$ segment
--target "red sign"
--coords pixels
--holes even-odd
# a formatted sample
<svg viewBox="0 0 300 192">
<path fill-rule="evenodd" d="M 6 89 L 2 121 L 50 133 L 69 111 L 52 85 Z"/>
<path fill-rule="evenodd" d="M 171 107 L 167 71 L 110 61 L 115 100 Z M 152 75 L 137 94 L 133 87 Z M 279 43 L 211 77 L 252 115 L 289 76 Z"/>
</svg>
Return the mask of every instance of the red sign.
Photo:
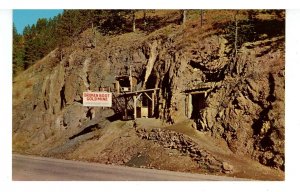
<svg viewBox="0 0 300 192">
<path fill-rule="evenodd" d="M 93 106 L 108 107 L 112 107 L 112 93 L 106 92 L 83 92 L 83 106 Z"/>
</svg>

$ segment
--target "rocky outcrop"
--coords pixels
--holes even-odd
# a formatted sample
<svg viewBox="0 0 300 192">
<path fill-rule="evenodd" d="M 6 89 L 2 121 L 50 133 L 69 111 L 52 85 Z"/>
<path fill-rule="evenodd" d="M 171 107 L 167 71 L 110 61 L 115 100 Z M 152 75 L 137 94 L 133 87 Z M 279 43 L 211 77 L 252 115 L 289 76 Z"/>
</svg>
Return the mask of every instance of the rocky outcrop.
<svg viewBox="0 0 300 192">
<path fill-rule="evenodd" d="M 72 137 L 91 125 L 99 124 L 114 113 L 111 109 L 82 107 L 82 92 L 89 90 L 98 91 L 103 87 L 112 86 L 115 76 L 126 73 L 131 65 L 132 73 L 138 84 L 142 84 L 146 88 L 152 88 L 157 87 L 161 89 L 156 103 L 155 116 L 165 122 L 175 124 L 187 118 L 191 118 L 196 122 L 198 130 L 210 133 L 212 137 L 223 138 L 233 152 L 251 157 L 265 165 L 284 170 L 284 80 L 284 34 L 260 30 L 260 33 L 266 33 L 263 38 L 243 43 L 240 47 L 237 55 L 233 55 L 233 47 L 225 31 L 214 29 L 207 31 L 200 29 L 193 29 L 172 24 L 149 34 L 136 32 L 110 37 L 102 36 L 97 39 L 98 44 L 94 47 L 87 49 L 83 46 L 84 39 L 91 35 L 90 31 L 84 32 L 76 43 L 64 49 L 63 58 L 59 50 L 55 50 L 15 79 L 14 86 L 13 117 L 13 151 L 41 154 L 46 154 L 52 149 L 65 143 Z M 196 147 L 190 140 L 179 134 L 160 131 L 156 131 L 149 133 L 143 132 L 139 133 L 143 138 L 153 140 L 169 148 L 175 148 L 182 152 L 187 153 L 196 161 L 203 162 L 215 169 L 221 169 L 225 172 L 232 172 L 232 167 L 217 160 L 206 151 Z M 210 88 L 201 102 L 204 103 L 201 109 L 193 112 L 197 115 L 192 117 L 186 117 L 186 107 L 187 89 L 194 89 L 203 84 L 210 84 Z"/>
</svg>

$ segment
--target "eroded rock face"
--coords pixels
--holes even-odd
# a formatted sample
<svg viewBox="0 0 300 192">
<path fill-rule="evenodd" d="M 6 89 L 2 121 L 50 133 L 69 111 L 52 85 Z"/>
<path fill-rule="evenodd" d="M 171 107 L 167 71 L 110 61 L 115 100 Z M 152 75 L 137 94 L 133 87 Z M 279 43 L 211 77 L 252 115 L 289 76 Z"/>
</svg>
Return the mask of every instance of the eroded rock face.
<svg viewBox="0 0 300 192">
<path fill-rule="evenodd" d="M 171 47 L 177 47 L 176 41 L 166 41 L 161 51 L 166 54 L 159 57 L 154 68 L 160 82 L 158 84 L 162 90 L 161 95 L 163 101 L 160 117 L 166 121 L 172 123 L 176 123 L 185 117 L 186 97 L 183 93 L 188 89 L 196 89 L 198 84 L 204 83 L 212 85 L 212 89 L 208 91 L 204 101 L 206 106 L 197 112 L 198 114 L 194 119 L 197 124 L 200 131 L 207 131 L 216 137 L 220 137 L 227 141 L 229 148 L 235 153 L 248 155 L 256 159 L 266 165 L 284 170 L 284 56 L 283 37 L 277 37 L 246 44 L 241 50 L 237 56 L 236 72 L 226 70 L 226 65 L 230 65 L 233 61 L 226 56 L 230 48 L 226 44 L 226 40 L 218 39 L 212 35 L 199 42 L 206 44 L 200 47 L 192 44 L 175 53 L 170 52 Z M 270 50 L 268 47 L 261 46 L 268 43 L 273 44 L 277 49 Z M 164 51 L 166 46 L 170 48 L 168 52 Z M 267 152 L 272 153 L 272 156 L 264 154 Z M 172 58 L 171 63 L 168 58 Z"/>
<path fill-rule="evenodd" d="M 206 35 L 199 31 L 191 35 L 178 26 L 170 25 L 167 33 L 162 30 L 149 35 L 141 34 L 127 34 L 115 37 L 103 37 L 95 48 L 84 49 L 80 40 L 64 50 L 64 55 L 61 61 L 59 51 L 55 50 L 17 78 L 14 83 L 13 130 L 13 150 L 23 152 L 44 154 L 54 146 L 62 144 L 72 136 L 81 131 L 88 122 L 96 118 L 99 122 L 112 115 L 114 111 L 86 107 L 82 107 L 82 92 L 89 90 L 98 91 L 103 87 L 112 86 L 115 76 L 127 72 L 130 65 L 137 84 L 142 84 L 144 88 L 160 88 L 156 105 L 155 116 L 169 123 L 176 123 L 190 117 L 186 115 L 186 89 L 196 89 L 201 83 L 210 84 L 210 88 L 202 101 L 206 104 L 192 117 L 196 123 L 199 131 L 210 132 L 213 137 L 219 137 L 227 141 L 229 148 L 236 153 L 250 156 L 263 164 L 284 170 L 284 41 L 283 33 L 275 37 L 246 43 L 241 46 L 234 66 L 231 54 L 233 50 L 225 35 L 216 31 Z M 231 167 L 221 163 L 217 165 L 231 172 Z M 82 39 L 90 34 L 84 32 Z"/>
</svg>

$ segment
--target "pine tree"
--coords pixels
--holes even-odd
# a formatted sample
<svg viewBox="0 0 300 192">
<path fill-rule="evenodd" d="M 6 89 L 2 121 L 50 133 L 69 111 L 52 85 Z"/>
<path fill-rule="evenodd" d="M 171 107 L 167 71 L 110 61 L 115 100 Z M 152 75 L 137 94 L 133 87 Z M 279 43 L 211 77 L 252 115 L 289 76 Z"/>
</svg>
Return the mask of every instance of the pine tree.
<svg viewBox="0 0 300 192">
<path fill-rule="evenodd" d="M 14 76 L 18 74 L 20 72 L 24 70 L 24 64 L 23 59 L 24 55 L 23 44 L 23 40 L 22 35 L 18 34 L 18 33 L 14 24 L 13 25 L 13 74 Z"/>
<path fill-rule="evenodd" d="M 29 26 L 29 25 L 25 27 L 23 32 L 24 40 L 24 68 L 25 70 L 31 66 L 37 59 L 36 48 L 37 47 L 34 41 L 36 36 L 35 25 Z"/>
<path fill-rule="evenodd" d="M 131 11 L 129 10 L 106 10 L 101 13 L 100 26 L 99 24 L 100 30 L 101 32 L 105 34 L 116 34 L 121 33 L 126 31 L 126 19 L 128 15 L 129 15 Z"/>
</svg>

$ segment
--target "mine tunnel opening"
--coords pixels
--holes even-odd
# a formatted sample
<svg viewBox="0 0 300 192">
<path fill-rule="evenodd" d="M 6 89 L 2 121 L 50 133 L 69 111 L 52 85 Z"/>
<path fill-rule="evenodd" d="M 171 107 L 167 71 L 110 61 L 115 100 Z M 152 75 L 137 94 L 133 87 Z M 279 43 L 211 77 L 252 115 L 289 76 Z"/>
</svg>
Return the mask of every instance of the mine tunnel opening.
<svg viewBox="0 0 300 192">
<path fill-rule="evenodd" d="M 191 94 L 191 113 L 190 118 L 194 120 L 197 120 L 201 118 L 201 114 L 203 111 L 207 106 L 205 97 L 205 93 L 198 93 L 194 94 Z"/>
<path fill-rule="evenodd" d="M 186 98 L 185 103 L 186 103 L 185 107 L 185 111 L 186 117 L 194 121 L 198 130 L 207 131 L 207 127 L 203 118 L 204 112 L 208 106 L 206 99 L 207 97 L 208 92 L 203 90 L 199 91 L 192 90 L 191 92 L 190 90 L 186 92 Z"/>
</svg>

